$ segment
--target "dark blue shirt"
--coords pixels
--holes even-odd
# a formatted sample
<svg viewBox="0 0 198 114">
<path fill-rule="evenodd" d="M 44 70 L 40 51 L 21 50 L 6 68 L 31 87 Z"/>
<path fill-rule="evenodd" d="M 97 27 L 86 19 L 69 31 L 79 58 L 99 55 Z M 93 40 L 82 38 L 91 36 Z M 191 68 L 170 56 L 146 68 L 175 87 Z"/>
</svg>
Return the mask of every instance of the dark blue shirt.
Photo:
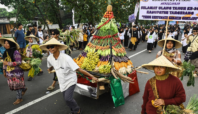
<svg viewBox="0 0 198 114">
<path fill-rule="evenodd" d="M 25 37 L 24 32 L 23 30 L 18 30 L 15 32 L 15 36 L 17 39 L 17 43 L 22 42 L 26 42 L 24 38 Z"/>
</svg>

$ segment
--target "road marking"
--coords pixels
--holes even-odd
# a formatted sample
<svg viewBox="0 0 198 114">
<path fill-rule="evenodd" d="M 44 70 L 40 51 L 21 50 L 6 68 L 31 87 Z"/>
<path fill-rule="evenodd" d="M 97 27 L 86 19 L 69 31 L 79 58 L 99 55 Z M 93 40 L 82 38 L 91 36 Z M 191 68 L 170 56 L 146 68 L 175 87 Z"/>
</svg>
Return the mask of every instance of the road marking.
<svg viewBox="0 0 198 114">
<path fill-rule="evenodd" d="M 59 89 L 55 91 L 41 97 L 30 102 L 15 109 L 4 114 L 13 114 L 22 110 L 30 106 L 43 100 L 58 93 L 60 92 L 60 89 Z"/>
<path fill-rule="evenodd" d="M 28 107 L 41 101 L 47 98 L 56 94 L 60 92 L 60 89 L 59 89 L 55 91 L 41 97 L 32 101 L 17 108 L 6 113 L 4 114 L 13 114 L 22 110 Z M 141 51 L 130 56 L 128 57 L 131 58 L 141 53 L 142 53 L 148 49 L 145 49 Z"/>
<path fill-rule="evenodd" d="M 148 49 L 145 49 L 137 53 L 130 56 L 128 57 L 131 58 L 141 53 L 142 53 Z"/>
</svg>

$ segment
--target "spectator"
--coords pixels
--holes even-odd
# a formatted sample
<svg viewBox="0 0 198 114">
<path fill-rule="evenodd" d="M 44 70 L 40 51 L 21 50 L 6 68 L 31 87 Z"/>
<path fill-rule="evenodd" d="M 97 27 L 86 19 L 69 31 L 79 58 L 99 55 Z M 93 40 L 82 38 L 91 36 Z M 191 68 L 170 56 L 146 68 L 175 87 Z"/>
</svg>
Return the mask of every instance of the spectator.
<svg viewBox="0 0 198 114">
<path fill-rule="evenodd" d="M 187 50 L 188 46 L 187 42 L 188 34 L 189 33 L 184 33 L 184 37 L 181 38 L 182 48 L 182 52 L 185 54 Z"/>
<path fill-rule="evenodd" d="M 85 48 L 88 42 L 88 34 L 87 30 L 82 31 L 84 32 L 83 37 L 83 44 L 84 48 Z"/>
<path fill-rule="evenodd" d="M 18 25 L 18 30 L 16 30 L 15 35 L 15 40 L 16 40 L 20 47 L 19 51 L 21 54 L 23 50 L 24 51 L 26 46 L 26 42 L 24 38 L 25 37 L 23 29 L 23 26 L 20 22 Z"/>
<path fill-rule="evenodd" d="M 43 33 L 41 27 L 41 26 L 38 27 L 39 31 L 38 32 L 39 44 L 42 44 L 44 39 L 43 38 Z"/>
<path fill-rule="evenodd" d="M 34 36 L 35 34 L 36 37 L 40 37 L 38 36 L 38 32 L 37 25 L 33 25 L 34 30 L 33 28 L 32 32 Z"/>
<path fill-rule="evenodd" d="M 54 38 L 54 30 L 52 30 L 51 34 L 51 38 Z"/>
<path fill-rule="evenodd" d="M 27 30 L 26 36 L 30 36 L 32 33 L 32 25 L 29 25 L 28 28 L 28 32 Z"/>
</svg>

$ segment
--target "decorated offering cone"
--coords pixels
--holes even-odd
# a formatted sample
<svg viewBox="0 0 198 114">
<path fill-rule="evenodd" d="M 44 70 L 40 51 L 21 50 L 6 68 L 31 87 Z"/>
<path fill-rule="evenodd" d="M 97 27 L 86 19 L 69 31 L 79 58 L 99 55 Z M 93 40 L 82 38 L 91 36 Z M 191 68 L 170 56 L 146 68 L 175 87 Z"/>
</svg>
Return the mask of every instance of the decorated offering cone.
<svg viewBox="0 0 198 114">
<path fill-rule="evenodd" d="M 74 59 L 75 62 L 83 69 L 88 71 L 95 72 L 102 74 L 108 74 L 112 73 L 114 75 L 118 75 L 122 74 L 126 75 L 131 73 L 133 65 L 129 58 L 126 56 L 126 52 L 125 49 L 121 43 L 121 42 L 118 35 L 118 31 L 115 18 L 114 19 L 114 15 L 112 11 L 112 6 L 108 4 L 107 10 L 101 20 L 101 22 L 98 26 L 97 31 L 93 37 L 93 38 L 87 45 L 85 49 L 80 56 Z M 112 47 L 112 54 L 111 51 L 111 45 Z M 112 60 L 110 59 L 113 58 Z M 113 71 L 114 73 L 111 72 Z"/>
</svg>

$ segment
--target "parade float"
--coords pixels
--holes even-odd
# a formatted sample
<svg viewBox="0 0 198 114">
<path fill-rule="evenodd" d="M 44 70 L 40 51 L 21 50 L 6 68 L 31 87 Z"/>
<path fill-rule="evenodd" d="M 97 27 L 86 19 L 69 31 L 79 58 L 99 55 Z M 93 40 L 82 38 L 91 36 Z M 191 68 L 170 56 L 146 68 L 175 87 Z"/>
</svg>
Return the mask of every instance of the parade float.
<svg viewBox="0 0 198 114">
<path fill-rule="evenodd" d="M 87 45 L 81 54 L 77 57 L 73 59 L 77 64 L 79 67 L 87 71 L 99 79 L 98 83 L 93 82 L 90 78 L 78 72 L 77 71 L 78 79 L 78 83 L 76 87 L 75 92 L 79 93 L 79 94 L 98 99 L 101 94 L 111 91 L 112 98 L 115 106 L 116 107 L 124 104 L 124 98 L 125 98 L 134 94 L 138 92 L 139 92 L 139 87 L 137 77 L 137 70 L 133 67 L 133 63 L 131 61 L 127 56 L 125 49 L 121 43 L 121 42 L 118 35 L 118 30 L 112 9 L 112 5 L 108 5 L 107 10 L 102 18 L 100 23 L 97 28 L 97 31 L 93 37 L 93 38 Z"/>
</svg>

